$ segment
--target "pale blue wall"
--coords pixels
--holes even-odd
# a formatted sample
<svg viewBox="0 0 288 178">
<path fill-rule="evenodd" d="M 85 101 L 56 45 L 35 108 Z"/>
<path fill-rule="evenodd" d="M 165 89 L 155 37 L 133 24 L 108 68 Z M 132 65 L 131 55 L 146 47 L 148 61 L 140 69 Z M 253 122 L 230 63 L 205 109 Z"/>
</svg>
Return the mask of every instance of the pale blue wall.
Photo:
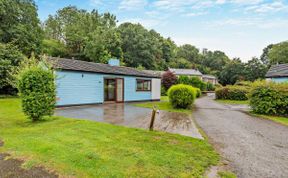
<svg viewBox="0 0 288 178">
<path fill-rule="evenodd" d="M 124 79 L 124 100 L 126 101 L 130 101 L 147 100 L 151 100 L 152 98 L 152 96 L 151 91 L 136 91 L 136 79 L 150 79 L 148 78 L 142 78 L 132 77 L 126 76 Z"/>
<path fill-rule="evenodd" d="M 103 84 L 103 76 L 101 75 L 96 75 L 92 73 L 83 72 L 65 71 L 57 71 L 57 105 L 81 104 L 98 103 L 102 103 L 103 101 L 103 95 L 104 91 Z M 83 78 L 82 76 L 83 73 Z"/>
<path fill-rule="evenodd" d="M 288 82 L 288 77 L 282 77 L 280 78 L 272 78 L 272 81 L 279 83 L 284 82 Z"/>
<path fill-rule="evenodd" d="M 100 103 L 104 102 L 104 77 L 111 78 L 124 78 L 124 101 L 152 100 L 152 95 L 150 91 L 148 92 L 136 91 L 136 79 L 148 79 L 150 78 L 136 77 L 132 76 L 110 75 L 85 72 L 69 71 L 56 71 L 57 77 L 57 105 L 64 105 L 81 104 Z"/>
</svg>

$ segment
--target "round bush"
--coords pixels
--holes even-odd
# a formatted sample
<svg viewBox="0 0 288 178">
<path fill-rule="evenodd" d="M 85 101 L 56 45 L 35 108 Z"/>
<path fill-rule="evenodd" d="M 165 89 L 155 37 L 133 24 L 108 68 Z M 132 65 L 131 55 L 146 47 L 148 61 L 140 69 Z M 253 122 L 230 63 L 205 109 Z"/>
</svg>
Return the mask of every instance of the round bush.
<svg viewBox="0 0 288 178">
<path fill-rule="evenodd" d="M 171 103 L 174 108 L 187 108 L 192 105 L 196 97 L 196 90 L 194 87 L 187 85 L 182 84 L 178 84 L 171 87 L 170 88 L 168 91 L 169 102 Z"/>
<path fill-rule="evenodd" d="M 23 111 L 28 117 L 34 121 L 36 120 L 40 120 L 43 116 L 47 115 L 51 116 L 53 114 L 56 100 L 56 94 L 55 90 L 54 75 L 52 71 L 46 70 L 39 68 L 33 68 L 27 70 L 22 73 L 19 79 L 18 84 L 19 93 L 22 100 L 22 107 Z"/>
</svg>

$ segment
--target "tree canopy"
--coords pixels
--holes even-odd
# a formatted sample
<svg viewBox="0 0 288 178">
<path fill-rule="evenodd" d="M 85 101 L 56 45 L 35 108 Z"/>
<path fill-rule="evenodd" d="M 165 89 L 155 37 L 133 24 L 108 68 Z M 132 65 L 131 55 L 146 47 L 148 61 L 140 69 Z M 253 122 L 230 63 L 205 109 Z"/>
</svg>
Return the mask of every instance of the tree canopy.
<svg viewBox="0 0 288 178">
<path fill-rule="evenodd" d="M 167 70 L 169 67 L 174 68 L 180 68 L 197 69 L 204 74 L 211 74 L 217 76 L 222 84 L 232 84 L 241 79 L 249 80 L 253 81 L 259 78 L 264 78 L 267 69 L 273 64 L 288 63 L 288 43 L 287 41 L 276 44 L 272 44 L 263 49 L 263 53 L 260 58 L 254 58 L 244 64 L 240 59 L 231 59 L 223 52 L 218 50 L 214 51 L 206 49 L 202 52 L 197 47 L 190 44 L 184 44 L 178 47 L 171 38 L 164 37 L 159 33 L 153 29 L 149 30 L 140 24 L 126 23 L 118 24 L 116 16 L 108 12 L 104 13 L 100 13 L 96 10 L 89 11 L 72 6 L 68 6 L 58 10 L 55 15 L 49 15 L 47 19 L 41 24 L 37 13 L 37 7 L 33 0 L 0 0 L 0 89 L 2 93 L 11 89 L 6 79 L 8 72 L 20 63 L 24 56 L 28 57 L 34 53 L 38 56 L 44 54 L 51 56 L 71 58 L 93 62 L 106 63 L 109 58 L 117 58 L 121 60 L 121 64 L 130 67 L 134 67 L 139 69 L 160 70 Z"/>
<path fill-rule="evenodd" d="M 24 54 L 28 56 L 34 51 L 38 55 L 41 51 L 41 45 L 43 38 L 43 34 L 40 25 L 40 20 L 38 19 L 37 10 L 36 6 L 33 0 L 1 0 L 0 5 L 0 43 L 12 43 L 17 46 L 20 51 Z"/>
<path fill-rule="evenodd" d="M 99 14 L 97 10 L 92 10 L 90 13 L 85 10 L 79 9 L 74 6 L 69 6 L 62 9 L 58 10 L 56 14 L 53 16 L 50 15 L 44 23 L 44 27 L 45 37 L 50 40 L 56 40 L 59 44 L 63 43 L 67 45 L 65 50 L 69 53 L 64 52 L 60 53 L 61 57 L 74 57 L 77 59 L 103 63 L 107 62 L 108 58 L 113 57 L 117 58 L 122 59 L 123 57 L 119 35 L 116 30 L 116 17 L 109 13 Z M 53 51 L 48 51 L 49 56 L 53 54 Z"/>
<path fill-rule="evenodd" d="M 286 42 L 283 42 L 276 44 L 272 46 L 268 53 L 268 57 L 270 64 L 279 64 L 288 63 L 288 41 L 284 41 Z"/>
</svg>

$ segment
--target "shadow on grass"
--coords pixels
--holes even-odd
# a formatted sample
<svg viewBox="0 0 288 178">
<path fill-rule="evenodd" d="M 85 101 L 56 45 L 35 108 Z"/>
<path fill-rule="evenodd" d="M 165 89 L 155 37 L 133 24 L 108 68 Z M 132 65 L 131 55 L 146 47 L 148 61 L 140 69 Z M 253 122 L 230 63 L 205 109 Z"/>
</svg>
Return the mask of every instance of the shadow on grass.
<svg viewBox="0 0 288 178">
<path fill-rule="evenodd" d="M 21 127 L 30 127 L 39 126 L 39 125 L 51 123 L 60 119 L 65 119 L 64 117 L 54 116 L 44 116 L 42 119 L 34 121 L 30 119 L 29 119 L 26 115 L 25 120 L 20 120 L 22 121 L 18 120 L 17 123 L 17 125 Z"/>
</svg>

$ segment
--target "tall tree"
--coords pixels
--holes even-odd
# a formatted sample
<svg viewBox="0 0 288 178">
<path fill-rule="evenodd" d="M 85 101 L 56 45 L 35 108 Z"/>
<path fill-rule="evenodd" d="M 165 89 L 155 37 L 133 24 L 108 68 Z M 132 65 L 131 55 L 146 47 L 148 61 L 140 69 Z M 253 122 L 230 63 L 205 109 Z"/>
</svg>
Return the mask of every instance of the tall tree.
<svg viewBox="0 0 288 178">
<path fill-rule="evenodd" d="M 193 66 L 191 62 L 184 58 L 176 58 L 172 60 L 171 60 L 169 64 L 170 67 L 173 68 L 187 69 L 191 69 L 192 67 Z"/>
<path fill-rule="evenodd" d="M 212 69 L 213 70 L 221 71 L 224 66 L 228 63 L 229 63 L 230 59 L 229 58 L 224 52 L 220 51 L 209 51 L 203 55 L 203 58 L 201 64 Z"/>
<path fill-rule="evenodd" d="M 199 51 L 196 47 L 189 44 L 184 44 L 186 45 L 183 45 L 179 47 L 178 46 L 177 53 L 177 58 L 184 58 L 191 62 L 192 63 L 199 63 L 200 55 L 199 56 Z"/>
<path fill-rule="evenodd" d="M 235 58 L 230 62 L 224 66 L 224 67 L 221 71 L 219 77 L 219 83 L 223 84 L 221 85 L 235 84 L 237 80 L 244 80 L 245 78 L 246 73 L 245 68 L 245 64 L 243 64 L 239 58 Z"/>
<path fill-rule="evenodd" d="M 263 51 L 260 57 L 260 61 L 261 60 L 263 64 L 268 65 L 269 65 L 269 57 L 268 56 L 269 52 L 273 46 L 273 44 L 271 44 L 269 45 L 263 49 Z"/>
<path fill-rule="evenodd" d="M 115 57 L 121 59 L 123 58 L 123 53 L 122 53 L 120 37 L 116 29 L 116 17 L 108 13 L 100 14 L 95 10 L 88 12 L 84 10 L 78 9 L 74 6 L 69 6 L 64 8 L 57 11 L 56 15 L 50 16 L 45 22 L 44 26 L 46 38 L 51 39 L 57 40 L 60 42 L 64 42 L 69 53 L 70 57 L 74 57 L 77 59 L 92 61 L 97 62 L 107 62 L 108 57 Z"/>
<path fill-rule="evenodd" d="M 24 57 L 22 53 L 17 49 L 17 47 L 12 44 L 6 44 L 0 43 L 0 94 L 15 94 L 15 90 L 16 91 L 10 84 L 9 80 L 10 76 L 9 74 L 20 62 Z"/>
<path fill-rule="evenodd" d="M 273 45 L 271 49 L 269 51 L 268 56 L 270 64 L 279 64 L 288 63 L 288 41 L 284 41 L 286 42 L 283 42 Z"/>
<path fill-rule="evenodd" d="M 140 65 L 146 68 L 147 69 L 155 69 L 156 67 L 156 55 L 159 51 L 157 49 L 157 43 L 155 43 L 155 40 L 149 31 L 139 24 L 126 23 L 122 23 L 118 28 L 119 31 L 121 36 L 122 42 L 122 48 L 124 55 L 124 62 L 125 62 L 127 66 L 136 67 L 140 66 Z"/>
<path fill-rule="evenodd" d="M 43 34 L 40 26 L 40 22 L 37 15 L 37 9 L 35 4 L 33 0 L 1 0 L 0 3 L 0 42 L 5 43 L 12 43 L 18 47 L 18 49 L 26 55 L 30 55 L 32 51 L 38 54 L 41 52 L 41 45 L 43 37 Z"/>
<path fill-rule="evenodd" d="M 264 79 L 267 72 L 267 66 L 263 64 L 262 63 L 259 59 L 254 57 L 245 64 L 245 79 L 247 80 L 254 81 L 258 79 Z"/>
</svg>

